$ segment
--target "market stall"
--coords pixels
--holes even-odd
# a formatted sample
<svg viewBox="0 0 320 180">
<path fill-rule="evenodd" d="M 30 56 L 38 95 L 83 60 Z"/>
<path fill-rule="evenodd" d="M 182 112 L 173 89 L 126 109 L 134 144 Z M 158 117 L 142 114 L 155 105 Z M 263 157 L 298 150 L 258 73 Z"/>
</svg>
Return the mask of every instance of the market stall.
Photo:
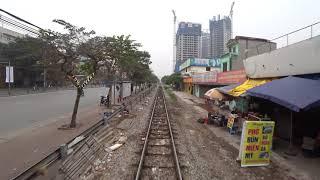
<svg viewBox="0 0 320 180">
<path fill-rule="evenodd" d="M 290 144 L 289 149 L 291 149 L 293 145 L 294 129 L 294 123 L 295 115 L 299 112 L 305 112 L 309 110 L 320 106 L 320 81 L 302 78 L 294 77 L 290 76 L 285 78 L 279 79 L 251 89 L 247 91 L 248 95 L 268 100 L 275 103 L 285 107 L 291 111 L 290 120 Z M 311 142 L 312 146 L 308 149 L 313 151 L 316 148 L 320 146 L 320 144 L 317 144 L 317 139 L 320 133 L 320 126 L 316 128 L 313 128 L 315 132 L 314 132 L 312 137 L 303 136 L 302 141 L 302 148 Z M 309 123 L 305 119 L 301 119 L 298 121 L 305 121 L 305 123 Z M 292 152 L 288 152 L 289 154 Z"/>
</svg>

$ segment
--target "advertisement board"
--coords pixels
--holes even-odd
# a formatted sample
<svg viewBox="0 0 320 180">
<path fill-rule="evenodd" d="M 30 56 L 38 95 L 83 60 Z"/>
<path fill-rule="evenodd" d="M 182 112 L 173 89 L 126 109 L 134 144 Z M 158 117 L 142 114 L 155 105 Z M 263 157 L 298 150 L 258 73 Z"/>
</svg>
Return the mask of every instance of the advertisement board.
<svg viewBox="0 0 320 180">
<path fill-rule="evenodd" d="M 217 81 L 217 77 L 218 71 L 208 71 L 210 72 L 200 73 L 192 75 L 192 82 L 195 83 L 216 83 Z"/>
<path fill-rule="evenodd" d="M 233 127 L 235 118 L 233 115 L 230 115 L 228 119 L 227 126 L 227 127 L 231 129 Z"/>
<path fill-rule="evenodd" d="M 13 66 L 6 66 L 6 77 L 5 82 L 8 83 L 10 82 L 11 83 L 15 82 L 14 81 L 14 79 Z"/>
<path fill-rule="evenodd" d="M 127 97 L 131 95 L 131 83 L 129 82 L 123 82 L 122 85 L 122 98 Z"/>
<path fill-rule="evenodd" d="M 220 63 L 220 59 L 209 59 L 195 58 L 192 58 L 188 59 L 179 66 L 179 71 L 180 71 L 190 66 L 194 66 L 209 67 L 220 67 L 221 61 Z"/>
<path fill-rule="evenodd" d="M 273 134 L 274 130 L 274 121 L 245 121 L 243 125 L 241 140 L 239 155 L 239 159 L 241 159 L 241 167 L 256 166 L 264 166 L 269 165 L 271 152 Z"/>
<path fill-rule="evenodd" d="M 231 84 L 244 82 L 246 79 L 246 74 L 244 70 L 243 69 L 241 70 L 236 70 L 224 72 L 218 73 L 217 78 L 217 82 L 220 84 Z"/>
</svg>

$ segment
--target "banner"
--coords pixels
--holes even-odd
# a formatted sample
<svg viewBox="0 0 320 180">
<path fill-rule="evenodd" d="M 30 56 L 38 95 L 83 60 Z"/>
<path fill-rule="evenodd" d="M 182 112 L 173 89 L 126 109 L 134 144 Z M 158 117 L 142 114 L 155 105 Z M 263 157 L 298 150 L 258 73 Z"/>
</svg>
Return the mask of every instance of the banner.
<svg viewBox="0 0 320 180">
<path fill-rule="evenodd" d="M 239 155 L 239 157 L 241 160 L 241 167 L 254 166 L 264 166 L 269 165 L 271 152 L 273 134 L 274 130 L 274 121 L 245 121 L 243 125 L 241 140 Z"/>
<path fill-rule="evenodd" d="M 10 82 L 11 83 L 15 82 L 14 81 L 14 79 L 13 66 L 6 66 L 6 78 L 5 82 L 8 83 Z"/>
<path fill-rule="evenodd" d="M 211 84 L 209 83 L 213 84 L 217 82 L 217 77 L 218 71 L 214 70 L 214 71 L 205 72 L 203 73 L 199 73 L 192 75 L 192 82 L 195 83 L 202 84 L 200 83 L 207 84 L 205 83 Z"/>
<path fill-rule="evenodd" d="M 227 126 L 227 127 L 231 129 L 233 127 L 235 118 L 233 115 L 230 115 L 228 119 Z"/>
<path fill-rule="evenodd" d="M 235 70 L 224 72 L 222 72 L 218 73 L 217 78 L 217 82 L 220 84 L 228 84 L 241 83 L 245 81 L 246 79 L 246 75 L 244 70 L 243 69 L 241 70 Z"/>
</svg>

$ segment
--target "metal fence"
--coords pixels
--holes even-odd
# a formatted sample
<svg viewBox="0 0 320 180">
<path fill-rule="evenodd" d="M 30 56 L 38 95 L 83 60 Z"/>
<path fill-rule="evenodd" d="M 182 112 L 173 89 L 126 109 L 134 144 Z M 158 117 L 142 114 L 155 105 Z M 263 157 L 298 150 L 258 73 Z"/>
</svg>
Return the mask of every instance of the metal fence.
<svg viewBox="0 0 320 180">
<path fill-rule="evenodd" d="M 131 97 L 125 101 L 124 106 L 121 106 L 111 114 L 108 116 L 103 118 L 95 124 L 89 128 L 85 130 L 76 137 L 67 143 L 63 146 L 59 147 L 48 155 L 43 159 L 15 177 L 14 180 L 20 180 L 31 179 L 36 177 L 39 175 L 38 171 L 43 167 L 49 167 L 60 159 L 61 159 L 64 153 L 65 149 L 60 147 L 65 147 L 72 143 L 74 139 L 80 136 L 82 136 L 86 138 L 94 134 L 100 130 L 103 126 L 107 124 L 109 120 L 119 113 L 123 113 L 124 110 L 131 107 L 139 101 L 139 102 L 143 101 L 141 100 L 153 91 L 152 90 L 156 88 L 156 86 L 154 85 L 142 91 L 134 96 Z M 79 141 L 79 142 L 70 147 L 71 148 L 80 144 L 83 141 Z"/>
<path fill-rule="evenodd" d="M 247 51 L 252 51 L 257 53 L 258 54 L 262 54 L 261 52 L 265 53 L 265 51 L 262 51 L 261 48 L 267 46 L 269 46 L 269 51 L 272 51 L 271 45 L 272 43 L 276 43 L 277 44 L 277 48 L 276 49 L 282 48 L 301 41 L 308 39 L 310 39 L 316 36 L 320 35 L 320 21 L 304 27 L 291 32 L 280 36 L 270 40 L 269 42 L 262 43 L 258 45 L 253 48 L 248 49 Z"/>
</svg>

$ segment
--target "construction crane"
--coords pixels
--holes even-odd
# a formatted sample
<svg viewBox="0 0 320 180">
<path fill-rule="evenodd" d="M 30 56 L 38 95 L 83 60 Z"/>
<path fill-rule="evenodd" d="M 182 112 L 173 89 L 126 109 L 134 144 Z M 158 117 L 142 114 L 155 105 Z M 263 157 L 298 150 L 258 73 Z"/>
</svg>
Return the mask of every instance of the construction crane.
<svg viewBox="0 0 320 180">
<path fill-rule="evenodd" d="M 229 16 L 231 20 L 231 40 L 233 37 L 233 9 L 235 2 L 233 1 L 231 5 Z"/>
<path fill-rule="evenodd" d="M 172 10 L 173 16 L 173 72 L 175 71 L 176 55 L 176 22 L 177 18 L 176 15 L 175 10 Z"/>
</svg>

